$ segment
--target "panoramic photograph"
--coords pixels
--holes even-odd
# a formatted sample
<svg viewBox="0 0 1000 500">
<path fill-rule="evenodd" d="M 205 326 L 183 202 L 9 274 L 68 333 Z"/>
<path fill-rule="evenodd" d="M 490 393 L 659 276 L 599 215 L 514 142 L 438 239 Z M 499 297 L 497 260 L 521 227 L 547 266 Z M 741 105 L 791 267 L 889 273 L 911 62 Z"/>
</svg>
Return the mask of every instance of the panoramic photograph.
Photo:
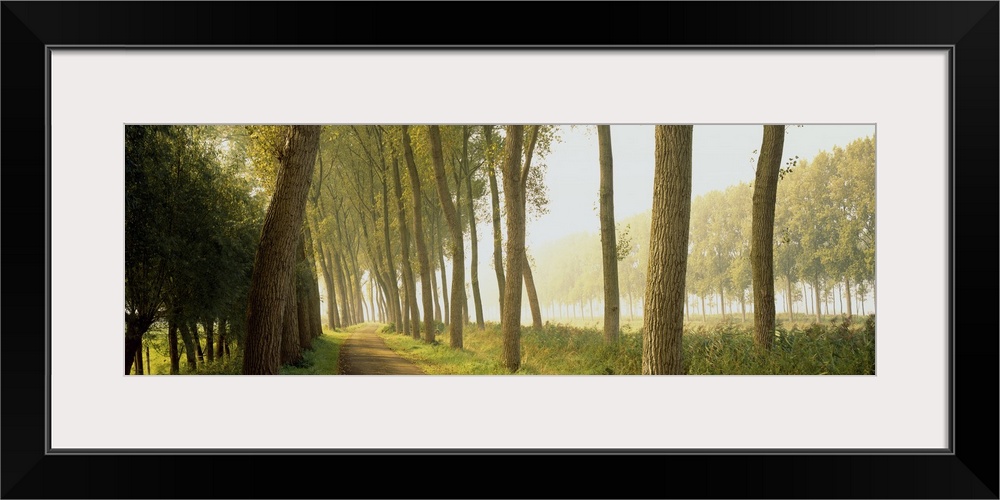
<svg viewBox="0 0 1000 500">
<path fill-rule="evenodd" d="M 514 125 L 442 124 L 271 125 L 131 125 L 124 126 L 125 375 L 874 375 L 876 363 L 875 202 L 875 124 Z"/>
</svg>

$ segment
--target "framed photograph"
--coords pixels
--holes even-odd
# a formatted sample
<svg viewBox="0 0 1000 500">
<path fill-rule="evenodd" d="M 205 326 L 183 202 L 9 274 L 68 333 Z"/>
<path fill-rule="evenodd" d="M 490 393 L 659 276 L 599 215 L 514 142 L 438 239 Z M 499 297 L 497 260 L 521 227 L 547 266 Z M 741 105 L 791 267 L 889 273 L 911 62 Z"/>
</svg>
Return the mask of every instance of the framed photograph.
<svg viewBox="0 0 1000 500">
<path fill-rule="evenodd" d="M 959 290 L 994 297 L 969 275 L 983 248 L 993 249 L 998 156 L 998 2 L 578 4 L 559 44 L 490 34 L 557 31 L 567 23 L 528 11 L 463 7 L 462 23 L 416 20 L 427 5 L 284 3 L 145 3 L 3 2 L 4 151 L 8 182 L 7 222 L 31 237 L 9 238 L 6 253 L 14 271 L 36 261 L 45 272 L 41 284 L 13 275 L 3 347 L 3 497 L 301 497 L 312 478 L 339 478 L 326 496 L 473 496 L 998 498 L 996 427 L 977 422 L 997 422 L 995 325 L 974 312 L 955 314 Z M 749 195 L 773 124 L 786 125 L 780 173 L 787 187 L 827 163 L 872 173 L 863 187 L 851 176 L 786 195 L 801 201 L 785 215 L 804 227 L 820 220 L 818 205 L 870 193 L 876 239 L 830 284 L 776 277 L 779 337 L 787 349 L 810 338 L 795 327 L 794 314 L 819 316 L 819 329 L 836 317 L 879 313 L 816 335 L 848 350 L 742 372 L 722 365 L 724 354 L 672 377 L 632 361 L 583 368 L 562 354 L 481 368 L 430 368 L 417 339 L 357 329 L 385 345 L 359 344 L 356 336 L 303 335 L 341 350 L 338 370 L 309 370 L 318 358 L 286 364 L 280 373 L 377 373 L 370 359 L 398 356 L 402 377 L 267 377 L 274 367 L 244 360 L 244 337 L 231 368 L 224 315 L 206 322 L 165 319 L 131 347 L 120 309 L 136 313 L 127 284 L 128 213 L 163 206 L 134 176 L 157 176 L 137 159 L 152 155 L 162 165 L 166 144 L 217 143 L 215 160 L 235 166 L 212 192 L 170 207 L 200 225 L 210 210 L 240 174 L 289 182 L 295 142 L 313 140 L 319 165 L 357 161 L 371 178 L 367 198 L 361 178 L 327 179 L 314 197 L 353 195 L 358 221 L 369 207 L 403 212 L 415 155 L 440 193 L 475 182 L 470 164 L 489 164 L 492 141 L 544 143 L 534 160 L 548 165 L 551 205 L 596 188 L 597 145 L 605 123 L 615 135 L 616 182 L 627 206 L 651 204 L 653 128 L 694 131 L 693 169 L 706 172 L 709 159 L 740 175 L 714 184 L 695 178 L 691 221 L 722 207 L 728 185 Z M 546 316 L 574 334 L 600 336 L 594 300 L 572 283 L 587 258 L 570 237 L 597 224 L 596 194 L 579 197 L 561 220 L 537 223 L 527 236 Z M 706 357 L 725 330 L 753 345 L 752 286 L 735 286 L 736 264 L 727 263 L 728 284 L 687 289 L 685 318 L 700 324 Z M 359 281 L 354 322 L 393 323 L 376 274 L 349 260 L 364 248 L 344 246 L 342 263 Z M 467 491 L 412 486 L 456 471 L 483 486 Z M 639 216 L 619 238 L 638 238 L 634 268 L 647 264 L 648 221 Z M 265 226 L 263 211 L 255 223 L 230 214 L 216 222 L 236 240 Z M 343 297 L 332 273 L 305 295 L 340 318 L 327 299 Z M 379 162 L 373 148 L 397 147 L 403 182 L 391 192 L 391 152 Z M 439 261 L 444 296 L 445 262 L 457 259 L 440 235 L 427 251 Z M 491 281 L 488 307 L 469 307 L 468 318 L 501 314 L 496 281 Z M 364 469 L 386 471 L 379 489 L 348 483 Z M 208 283 L 244 270 L 205 264 L 199 274 Z M 438 234 L 447 233 L 464 193 L 436 222 Z M 558 143 L 595 145 L 587 163 Z M 280 175 L 258 166 L 273 142 Z M 497 481 L 493 459 L 525 476 Z M 178 232 L 172 224 L 160 233 L 178 256 Z M 616 348 L 646 352 L 641 332 Z M 555 459 L 581 480 L 551 478 Z M 492 253 L 480 251 L 480 275 L 492 272 Z M 196 376 L 196 366 L 245 376 Z M 270 472 L 290 468 L 302 476 L 294 481 Z M 492 246 L 488 214 L 478 232 Z M 749 219 L 749 203 L 727 217 Z M 437 335 L 455 348 L 454 328 Z M 330 232 L 352 229 L 332 216 Z M 318 240 L 325 215 L 312 213 Z M 375 193 L 375 175 L 384 175 L 384 193 Z M 182 376 L 130 377 L 142 371 Z M 469 328 L 465 345 L 482 340 Z M 662 471 L 642 480 L 648 464 Z M 495 374 L 500 367 L 529 376 Z M 478 188 L 489 203 L 486 177 Z M 854 222 L 858 207 L 842 208 Z"/>
</svg>

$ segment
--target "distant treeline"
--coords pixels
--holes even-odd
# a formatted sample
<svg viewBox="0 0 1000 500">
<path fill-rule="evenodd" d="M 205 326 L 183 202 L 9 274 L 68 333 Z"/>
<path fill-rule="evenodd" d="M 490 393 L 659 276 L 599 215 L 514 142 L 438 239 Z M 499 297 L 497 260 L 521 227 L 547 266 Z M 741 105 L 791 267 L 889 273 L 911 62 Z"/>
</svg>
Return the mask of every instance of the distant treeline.
<svg viewBox="0 0 1000 500">
<path fill-rule="evenodd" d="M 865 310 L 865 297 L 873 297 L 875 272 L 875 143 L 871 137 L 820 153 L 810 160 L 792 158 L 783 166 L 776 204 L 774 246 L 776 287 L 782 310 L 815 315 L 873 313 Z M 745 182 L 696 197 L 692 203 L 689 254 L 686 278 L 688 315 L 696 319 L 710 313 L 747 317 L 753 301 L 749 253 L 753 187 Z M 540 301 L 558 318 L 601 316 L 603 294 L 602 257 L 599 233 L 578 233 L 564 238 L 531 252 L 537 265 Z M 618 268 L 623 318 L 640 316 L 648 262 L 650 211 L 619 221 L 617 235 L 627 250 Z"/>
</svg>

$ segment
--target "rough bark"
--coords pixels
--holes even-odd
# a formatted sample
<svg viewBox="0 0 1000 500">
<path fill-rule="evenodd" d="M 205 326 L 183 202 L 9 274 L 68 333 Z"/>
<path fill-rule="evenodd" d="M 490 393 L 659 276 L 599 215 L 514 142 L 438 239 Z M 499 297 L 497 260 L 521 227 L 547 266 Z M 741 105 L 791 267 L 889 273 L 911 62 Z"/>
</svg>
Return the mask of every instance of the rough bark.
<svg viewBox="0 0 1000 500">
<path fill-rule="evenodd" d="M 773 238 L 776 195 L 785 131 L 784 125 L 765 125 L 762 144 L 756 170 L 752 202 L 751 231 L 751 246 L 750 250 L 754 301 L 754 338 L 756 347 L 766 350 L 771 349 L 775 332 L 775 296 L 773 263 Z"/>
<path fill-rule="evenodd" d="M 655 173 L 648 270 L 644 306 L 642 374 L 683 374 L 682 345 L 683 323 L 683 307 L 690 221 L 693 126 L 655 126 Z"/>
<path fill-rule="evenodd" d="M 506 127 L 503 170 L 502 169 L 505 196 L 507 237 L 506 248 L 506 282 L 514 285 L 505 288 L 501 313 L 502 346 L 501 353 L 501 364 L 511 372 L 515 372 L 520 368 L 521 290 L 522 276 L 522 271 L 525 254 L 525 204 L 521 179 L 521 154 L 523 139 L 523 125 L 511 125 Z"/>
<path fill-rule="evenodd" d="M 281 333 L 281 355 L 280 360 L 282 364 L 293 364 L 298 363 L 301 359 L 299 316 L 299 309 L 297 288 L 297 273 L 294 272 L 288 277 L 289 283 L 286 289 L 287 296 L 284 308 L 284 314 Z"/>
<path fill-rule="evenodd" d="M 407 306 L 403 312 L 404 320 L 403 333 L 412 333 L 413 338 L 420 339 L 419 324 L 419 312 L 416 305 L 416 287 L 410 257 L 409 248 L 410 244 L 408 227 L 404 203 L 404 195 L 402 190 L 398 162 L 398 158 L 393 158 L 392 166 L 393 172 L 393 184 L 397 205 L 397 217 L 401 240 L 403 279 Z"/>
<path fill-rule="evenodd" d="M 267 211 L 255 259 L 248 298 L 247 323 L 243 369 L 243 374 L 278 374 L 280 367 L 280 347 L 282 320 L 288 295 L 287 290 L 295 261 L 294 254 L 316 158 L 321 128 L 316 125 L 292 126 L 279 159 L 279 169 L 275 191 Z"/>
<path fill-rule="evenodd" d="M 425 341 L 429 343 L 435 340 L 435 327 L 434 322 L 431 283 L 431 269 L 427 250 L 424 240 L 422 224 L 421 187 L 419 176 L 414 160 L 407 125 L 402 125 L 402 140 L 405 160 L 411 184 L 414 234 L 417 249 L 419 270 L 421 278 L 422 298 L 424 316 L 423 337 Z"/>
<path fill-rule="evenodd" d="M 312 278 L 308 268 L 309 264 L 305 251 L 305 227 L 298 246 L 298 260 L 295 285 L 298 322 L 298 342 L 301 350 L 312 349 L 312 339 L 315 335 L 313 331 L 311 296 Z"/>
<path fill-rule="evenodd" d="M 614 342 L 618 339 L 620 323 L 620 312 L 617 247 L 616 243 L 614 207 L 613 172 L 613 161 L 610 125 L 597 125 L 598 135 L 600 179 L 599 197 L 604 291 L 604 337 L 606 342 Z"/>
<path fill-rule="evenodd" d="M 450 311 L 449 338 L 451 347 L 461 349 L 463 345 L 463 333 L 464 321 L 462 316 L 464 297 L 465 278 L 464 245 L 463 232 L 460 218 L 448 188 L 444 165 L 440 132 L 438 126 L 432 125 L 429 129 L 429 136 L 431 144 L 431 154 L 435 175 L 438 193 L 445 216 L 447 222 L 451 231 L 452 269 L 452 287 L 450 301 Z M 444 287 L 444 276 L 442 276 L 442 284 Z M 442 274 L 444 269 L 444 265 L 442 261 Z"/>
</svg>

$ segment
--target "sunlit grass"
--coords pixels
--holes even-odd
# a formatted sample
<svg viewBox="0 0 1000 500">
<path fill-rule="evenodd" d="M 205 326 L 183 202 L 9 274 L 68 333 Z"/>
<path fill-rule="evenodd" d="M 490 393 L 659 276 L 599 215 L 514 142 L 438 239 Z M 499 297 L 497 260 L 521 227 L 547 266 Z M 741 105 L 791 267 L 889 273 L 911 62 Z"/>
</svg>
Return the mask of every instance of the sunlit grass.
<svg viewBox="0 0 1000 500">
<path fill-rule="evenodd" d="M 805 328 L 778 329 L 772 351 L 760 353 L 754 345 L 751 326 L 734 323 L 722 323 L 706 326 L 688 325 L 683 339 L 684 363 L 687 374 L 875 374 L 875 341 L 874 324 L 832 323 L 828 325 L 811 325 Z M 604 343 L 602 332 L 596 329 L 547 324 L 543 329 L 522 328 L 521 340 L 522 364 L 518 374 L 573 374 L 578 375 L 641 374 L 642 337 L 640 332 L 625 328 L 616 344 Z M 380 333 L 393 351 L 417 363 L 427 374 L 507 374 L 499 363 L 502 341 L 499 325 L 490 322 L 482 332 L 473 325 L 465 327 L 463 338 L 464 350 L 450 349 L 445 338 L 433 346 L 396 333 Z"/>
</svg>

